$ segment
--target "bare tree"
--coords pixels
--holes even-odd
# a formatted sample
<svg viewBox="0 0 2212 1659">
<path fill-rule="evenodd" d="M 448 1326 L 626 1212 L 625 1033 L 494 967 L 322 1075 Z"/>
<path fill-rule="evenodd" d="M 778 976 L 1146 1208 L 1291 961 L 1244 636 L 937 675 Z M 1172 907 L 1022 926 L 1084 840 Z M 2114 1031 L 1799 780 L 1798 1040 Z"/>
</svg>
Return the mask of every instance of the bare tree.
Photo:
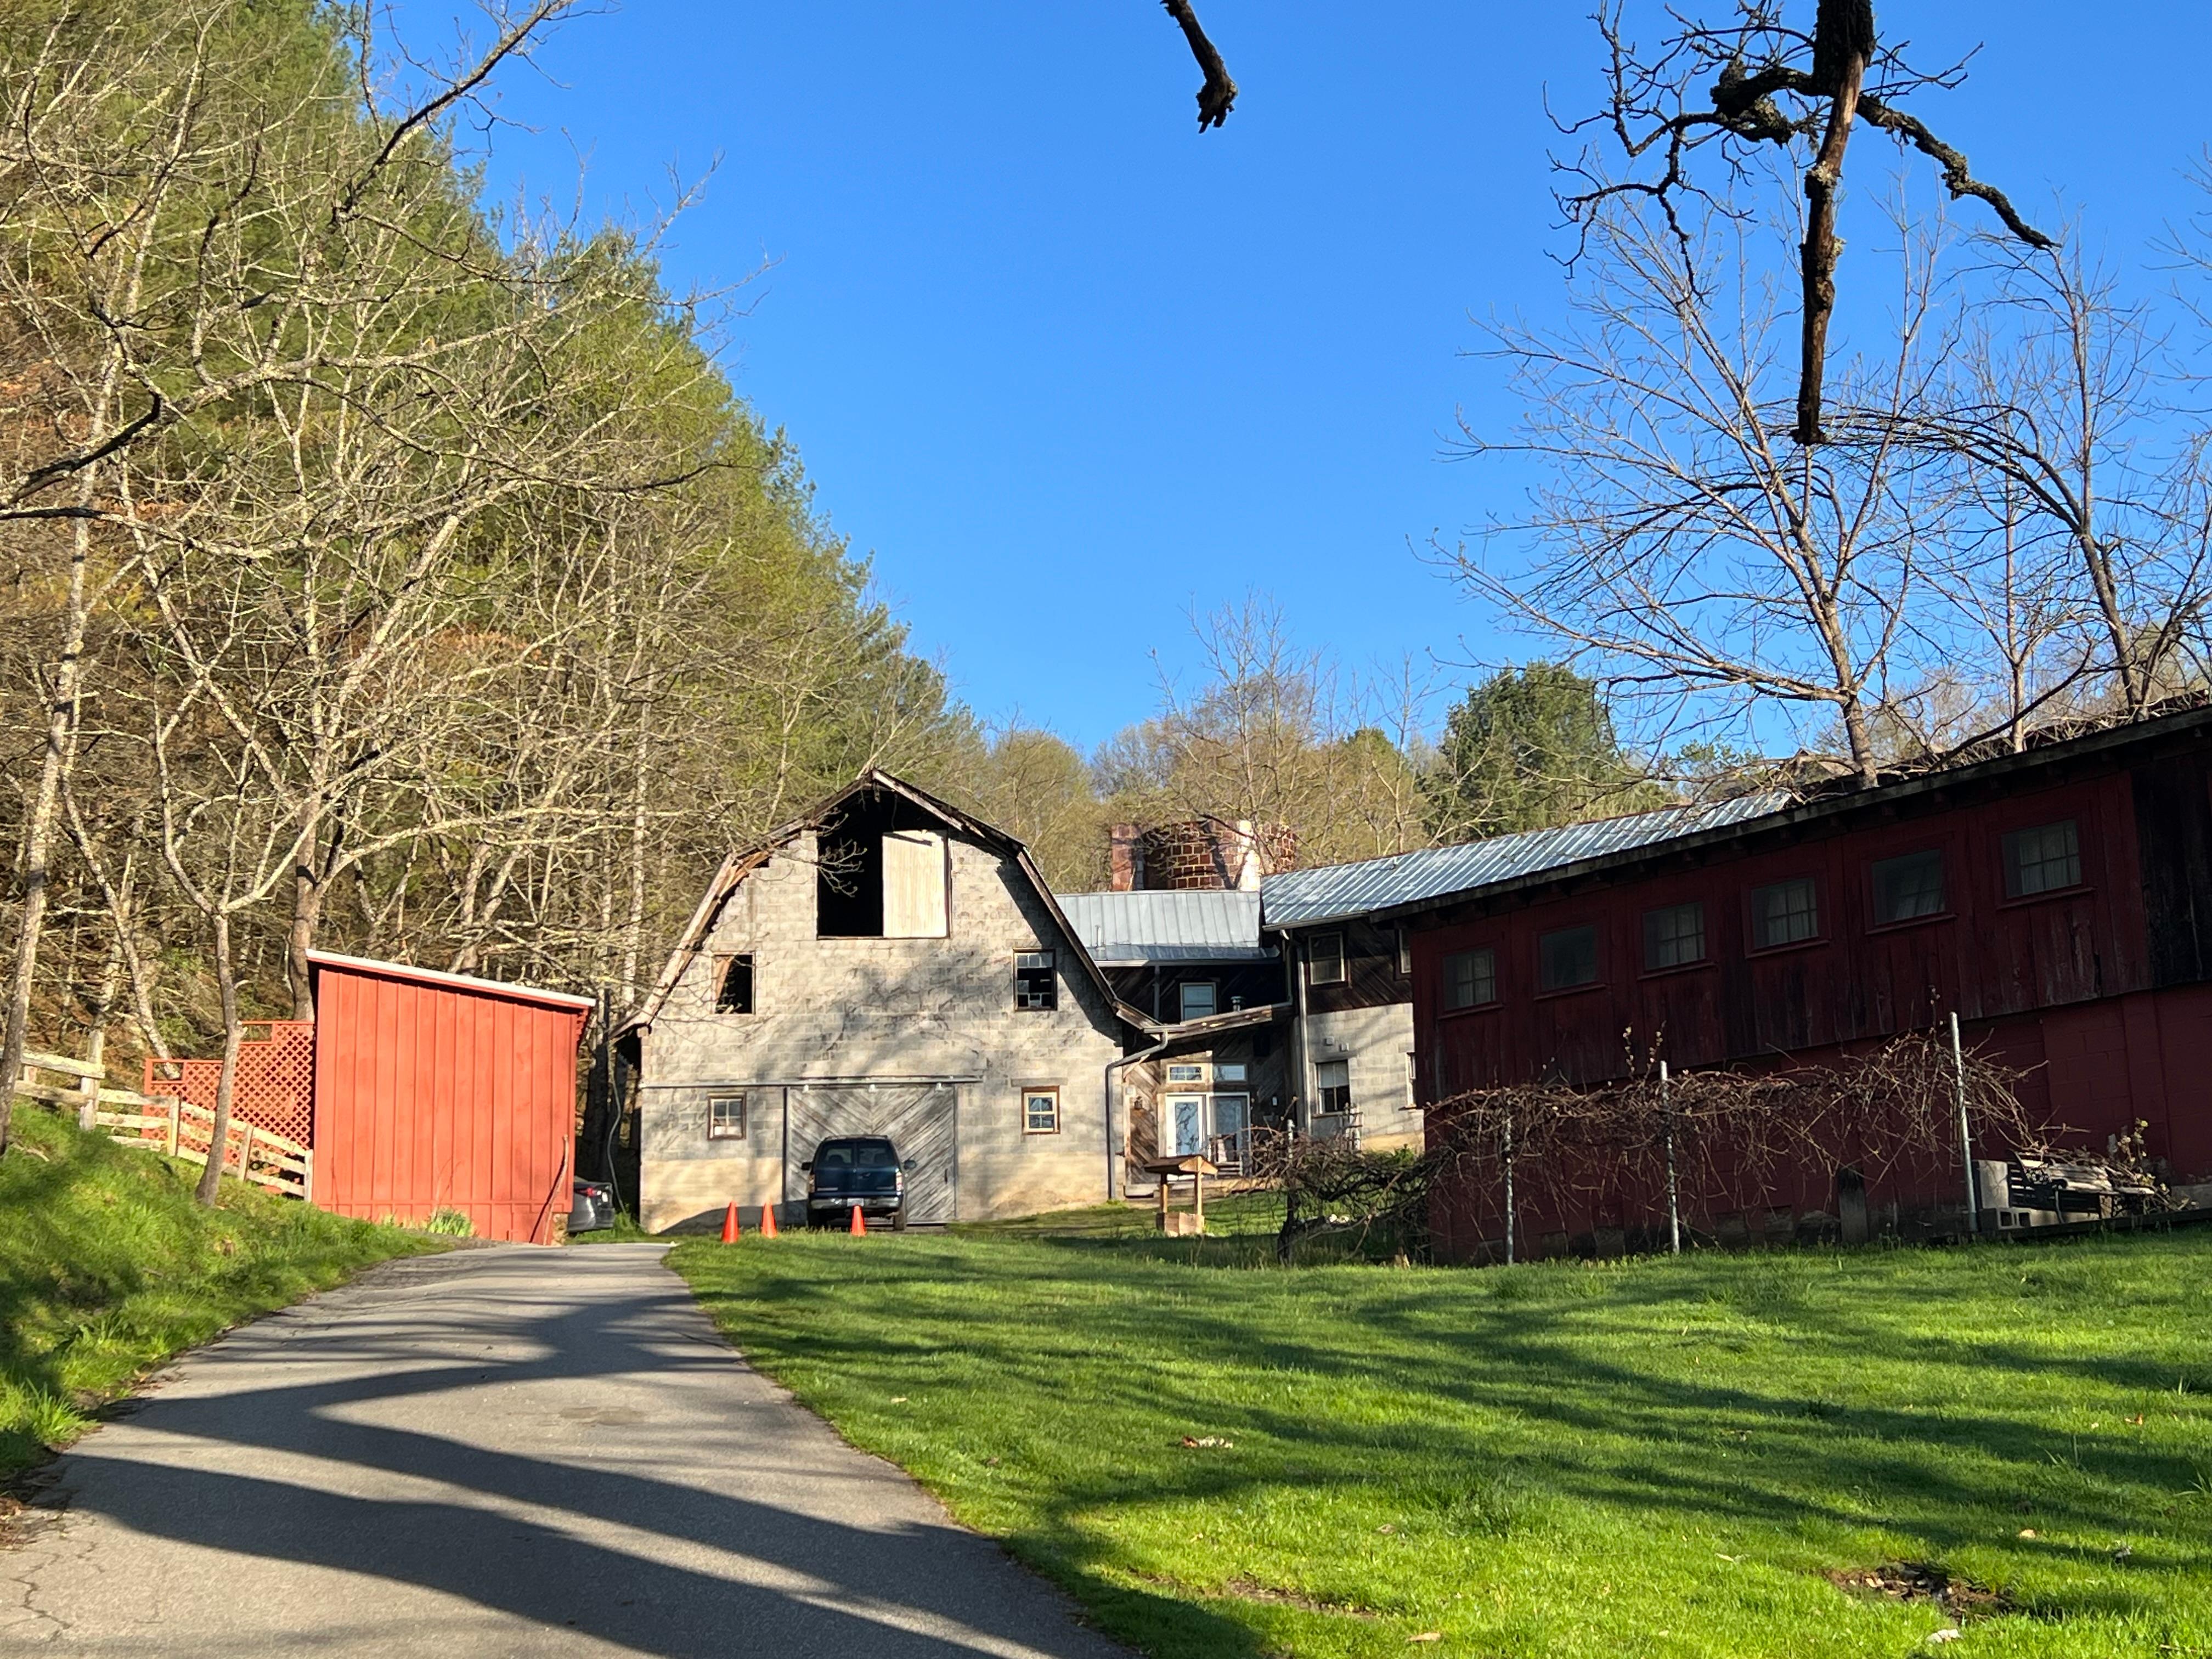
<svg viewBox="0 0 2212 1659">
<path fill-rule="evenodd" d="M 131 495 L 124 474 L 141 452 L 259 389 L 311 385 L 349 349 L 329 331 L 291 326 L 356 277 L 342 252 L 363 236 L 373 246 L 399 229 L 377 220 L 386 176 L 435 138 L 432 124 L 475 93 L 499 63 L 522 52 L 568 0 L 495 12 L 492 45 L 388 118 L 369 109 L 365 127 L 322 118 L 332 88 L 319 84 L 286 105 L 263 104 L 246 131 L 210 118 L 218 106 L 252 106 L 259 65 L 241 47 L 247 10 L 232 0 L 189 0 L 150 29 L 101 12 L 63 12 L 6 68 L 0 147 L 0 300 L 33 371 L 18 381 L 36 388 L 44 422 L 52 441 L 0 454 L 0 523 L 70 525 L 64 600 L 46 689 L 46 744 L 21 843 L 24 883 L 0 1054 L 0 1151 L 23 1054 L 75 714 L 81 705 L 87 632 L 103 578 L 93 567 L 102 526 L 143 533 L 177 504 Z M 323 216 L 313 258 L 272 259 L 262 240 L 270 212 Z M 331 131 L 368 137 L 349 165 L 287 166 Z"/>
<path fill-rule="evenodd" d="M 1769 146 L 1794 159 L 1814 145 L 1803 173 L 1804 234 L 1800 250 L 1800 364 L 1792 437 L 1802 447 L 1824 442 L 1823 405 L 1828 336 L 1836 306 L 1836 270 L 1843 249 L 1837 220 L 1846 153 L 1856 121 L 1886 131 L 1936 162 L 1951 198 L 1982 200 L 2021 242 L 2041 250 L 2055 244 L 2025 221 L 2002 191 L 1974 177 L 1966 156 L 1903 107 L 1900 100 L 1960 83 L 1964 64 L 1923 72 L 1879 42 L 1872 0 L 1814 0 L 1810 30 L 1784 21 L 1791 9 L 1772 0 L 1742 0 L 1733 20 L 1717 25 L 1670 12 L 1674 30 L 1647 52 L 1629 38 L 1618 0 L 1596 17 L 1608 56 L 1606 108 L 1569 130 L 1606 130 L 1629 165 L 1656 158 L 1656 177 L 1616 177 L 1593 155 L 1568 168 L 1576 179 L 1559 197 L 1571 216 L 1585 224 L 1607 203 L 1629 194 L 1656 204 L 1672 218 L 1684 198 L 1714 199 L 1695 177 L 1700 152 L 1711 148 L 1730 179 L 1741 173 L 1753 153 Z"/>
<path fill-rule="evenodd" d="M 1676 712 L 1687 701 L 1738 717 L 1765 699 L 1832 717 L 1850 770 L 1871 781 L 1881 760 L 1875 720 L 1894 683 L 1917 678 L 1911 620 L 1924 528 L 1895 446 L 1873 442 L 1814 449 L 1790 446 L 1776 416 L 1788 311 L 1771 284 L 1756 275 L 1759 228 L 1729 210 L 1698 211 L 1638 195 L 1611 197 L 1585 228 L 1588 243 L 1571 293 L 1574 320 L 1556 333 L 1501 325 L 1488 354 L 1506 364 L 1524 400 L 1519 430 L 1504 439 L 1467 430 L 1468 454 L 1533 459 L 1542 470 L 1527 517 L 1495 526 L 1490 542 L 1447 556 L 1472 589 L 1511 618 L 1562 641 L 1630 700 Z M 1882 358 L 1856 362 L 1848 382 L 1853 407 L 1895 418 L 1924 403 L 1932 368 L 1922 347 L 1934 305 L 1934 272 L 1908 248 L 1898 285 L 1896 330 Z M 1534 547 L 1529 567 L 1498 557 L 1499 539 Z"/>
</svg>

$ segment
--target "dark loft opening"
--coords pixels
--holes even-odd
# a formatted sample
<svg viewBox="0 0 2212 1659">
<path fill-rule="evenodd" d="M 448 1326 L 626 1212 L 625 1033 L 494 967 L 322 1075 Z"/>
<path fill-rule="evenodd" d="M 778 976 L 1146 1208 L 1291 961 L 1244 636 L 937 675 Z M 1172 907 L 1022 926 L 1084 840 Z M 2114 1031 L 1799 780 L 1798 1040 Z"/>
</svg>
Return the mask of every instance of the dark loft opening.
<svg viewBox="0 0 2212 1659">
<path fill-rule="evenodd" d="M 818 840 L 817 894 L 817 933 L 825 938 L 882 937 L 884 931 L 883 855 L 880 834 L 845 833 L 825 830 Z"/>
<path fill-rule="evenodd" d="M 724 965 L 717 991 L 716 1011 L 724 1013 L 750 1014 L 754 1010 L 754 965 L 751 955 L 741 955 L 729 958 Z"/>
<path fill-rule="evenodd" d="M 903 798 L 887 793 L 867 793 L 854 796 L 817 834 L 817 936 L 824 938 L 942 938 L 947 934 L 950 907 L 946 844 L 941 822 Z"/>
</svg>

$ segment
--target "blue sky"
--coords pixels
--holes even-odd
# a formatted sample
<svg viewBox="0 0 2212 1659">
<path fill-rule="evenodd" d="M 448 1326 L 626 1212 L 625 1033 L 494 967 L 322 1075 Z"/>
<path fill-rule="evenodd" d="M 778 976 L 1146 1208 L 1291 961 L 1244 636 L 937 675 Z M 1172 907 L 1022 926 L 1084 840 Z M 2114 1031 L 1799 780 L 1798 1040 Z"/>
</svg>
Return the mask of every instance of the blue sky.
<svg viewBox="0 0 2212 1659">
<path fill-rule="evenodd" d="M 1415 656 L 1458 661 L 1527 656 L 1409 550 L 1481 521 L 1511 481 L 1443 458 L 1458 410 L 1495 428 L 1510 415 L 1487 366 L 1468 358 L 1477 315 L 1556 312 L 1560 285 L 1546 108 L 1587 106 L 1598 60 L 1585 4 L 1202 0 L 1201 13 L 1243 90 L 1226 129 L 1199 136 L 1192 101 L 1199 76 L 1154 0 L 633 0 L 562 27 L 529 71 L 506 78 L 494 148 L 489 184 L 572 198 L 580 163 L 587 214 L 620 214 L 668 198 L 670 176 L 714 173 L 666 261 L 672 282 L 720 288 L 751 276 L 725 356 L 739 391 L 798 443 L 832 525 L 874 560 L 879 586 L 979 715 L 1045 725 L 1087 748 L 1154 708 L 1158 670 L 1193 673 L 1188 617 L 1261 589 L 1279 600 L 1297 636 L 1356 666 Z M 2051 0 L 1892 0 L 1881 21 L 1931 60 L 1985 43 L 1968 87 L 1915 107 L 2032 210 L 2063 201 L 2116 258 L 2148 268 L 2160 226 L 2197 206 L 2182 176 L 2212 133 L 2200 76 L 2209 28 L 2203 6 L 2152 0 L 2092 8 Z M 441 0 L 405 0 L 397 16 L 411 46 L 438 46 L 456 15 Z"/>
</svg>

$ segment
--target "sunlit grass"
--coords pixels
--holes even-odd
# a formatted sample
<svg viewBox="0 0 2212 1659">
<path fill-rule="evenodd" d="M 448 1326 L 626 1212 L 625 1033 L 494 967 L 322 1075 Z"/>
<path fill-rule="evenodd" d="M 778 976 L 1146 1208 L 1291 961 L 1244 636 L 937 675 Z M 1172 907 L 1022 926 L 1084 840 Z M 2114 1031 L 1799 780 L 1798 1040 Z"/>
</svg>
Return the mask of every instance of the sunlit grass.
<svg viewBox="0 0 2212 1659">
<path fill-rule="evenodd" d="M 860 1445 L 911 1468 L 963 1518 L 1072 1588 L 1105 1626 L 1155 1656 L 1359 1656 L 1424 1651 L 1499 1659 L 1614 1659 L 1614 1656 L 2212 1656 L 2212 1235 L 2191 1233 L 2039 1247 L 1796 1253 L 1475 1271 L 1352 1265 L 1278 1269 L 1263 1238 L 1158 1241 L 1101 1212 L 1066 1224 L 853 1242 L 838 1237 L 682 1245 L 672 1258 L 742 1350 Z M 1831 1574 L 1925 1563 L 2001 1598 L 1966 1614 L 1836 1587 Z"/>
<path fill-rule="evenodd" d="M 116 1145 L 21 1103 L 17 1105 L 11 1151 L 0 1160 L 0 1475 L 21 1468 L 82 1434 L 99 1405 L 125 1390 L 149 1367 L 239 1322 L 339 1281 L 362 1265 L 435 1245 L 415 1235 L 339 1218 L 227 1181 L 217 1209 L 204 1210 L 191 1198 L 198 1169 Z"/>
</svg>

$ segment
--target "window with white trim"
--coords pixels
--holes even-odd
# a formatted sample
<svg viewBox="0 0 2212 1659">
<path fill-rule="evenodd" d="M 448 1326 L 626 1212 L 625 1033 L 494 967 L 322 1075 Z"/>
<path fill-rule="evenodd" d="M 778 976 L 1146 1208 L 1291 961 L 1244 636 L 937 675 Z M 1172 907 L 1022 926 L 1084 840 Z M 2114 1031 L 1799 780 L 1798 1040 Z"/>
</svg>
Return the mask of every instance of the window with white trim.
<svg viewBox="0 0 2212 1659">
<path fill-rule="evenodd" d="M 1058 1133 L 1060 1127 L 1060 1091 L 1058 1086 L 1026 1086 L 1023 1091 L 1024 1128 L 1026 1134 Z"/>
<path fill-rule="evenodd" d="M 1352 1094 L 1348 1060 L 1319 1061 L 1315 1068 L 1318 1110 L 1323 1115 L 1343 1115 L 1352 1110 Z"/>
<path fill-rule="evenodd" d="M 1308 947 L 1309 982 L 1314 985 L 1342 984 L 1346 977 L 1344 935 L 1340 932 L 1313 935 Z"/>
<path fill-rule="evenodd" d="M 745 1096 L 742 1093 L 711 1096 L 708 1103 L 708 1133 L 709 1139 L 742 1139 L 745 1138 Z"/>
<path fill-rule="evenodd" d="M 1218 988 L 1213 981 L 1185 981 L 1179 988 L 1179 1018 L 1185 1022 L 1212 1017 L 1218 1010 Z"/>
</svg>

